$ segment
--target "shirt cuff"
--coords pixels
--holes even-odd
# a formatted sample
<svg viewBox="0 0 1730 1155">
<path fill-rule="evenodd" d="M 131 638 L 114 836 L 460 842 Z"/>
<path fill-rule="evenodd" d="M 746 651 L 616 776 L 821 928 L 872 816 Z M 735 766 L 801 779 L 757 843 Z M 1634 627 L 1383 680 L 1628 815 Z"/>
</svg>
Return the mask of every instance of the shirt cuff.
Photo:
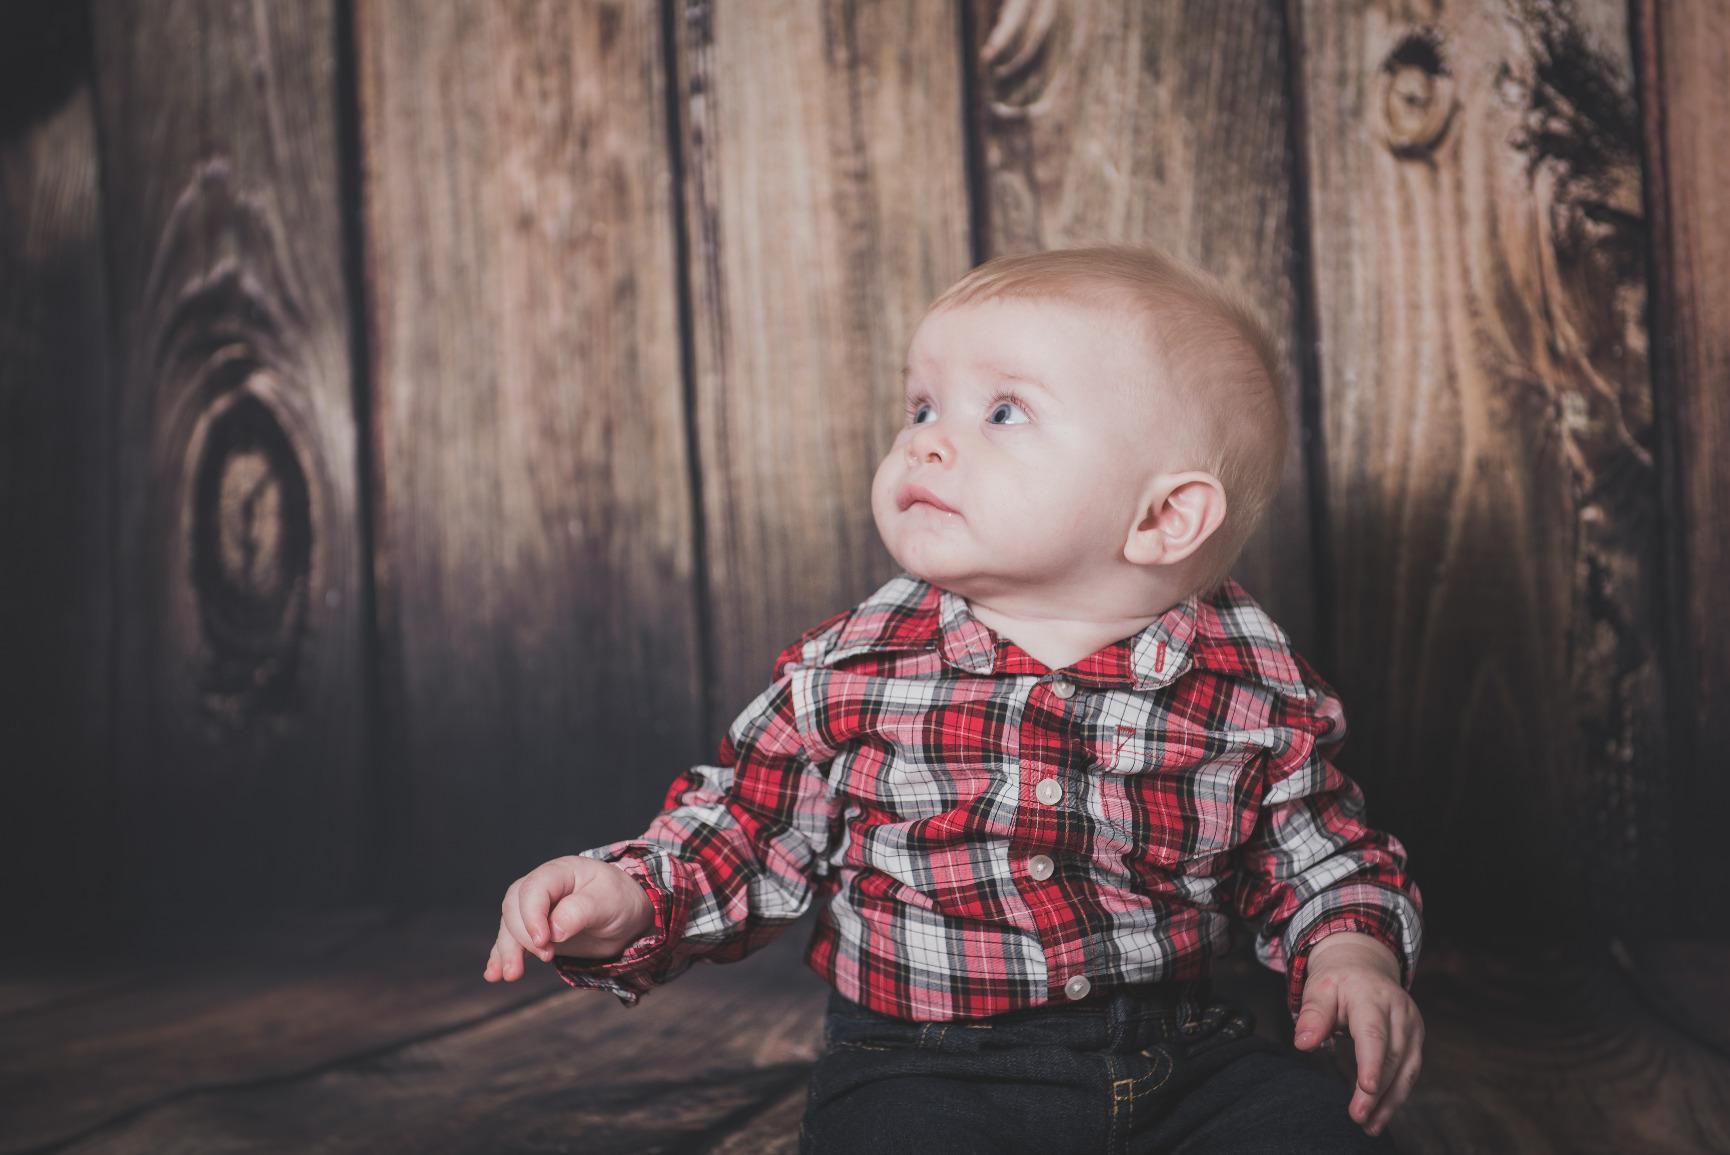
<svg viewBox="0 0 1730 1155">
<path fill-rule="evenodd" d="M 560 977 L 572 988 L 605 990 L 614 994 L 627 1006 L 634 1006 L 645 992 L 664 981 L 675 961 L 678 945 L 689 914 L 688 889 L 679 884 L 677 860 L 664 849 L 640 843 L 584 851 L 584 855 L 617 865 L 641 885 L 653 907 L 654 925 L 616 955 L 603 960 L 554 955 L 553 964 Z"/>
<path fill-rule="evenodd" d="M 1398 962 L 1401 987 L 1409 991 L 1414 975 L 1421 933 L 1416 906 L 1405 893 L 1386 887 L 1360 883 L 1349 888 L 1349 895 L 1342 895 L 1304 926 L 1295 918 L 1287 936 L 1288 1009 L 1294 1017 L 1300 1012 L 1310 953 L 1315 944 L 1331 934 L 1348 931 L 1363 934 L 1383 944 Z"/>
</svg>

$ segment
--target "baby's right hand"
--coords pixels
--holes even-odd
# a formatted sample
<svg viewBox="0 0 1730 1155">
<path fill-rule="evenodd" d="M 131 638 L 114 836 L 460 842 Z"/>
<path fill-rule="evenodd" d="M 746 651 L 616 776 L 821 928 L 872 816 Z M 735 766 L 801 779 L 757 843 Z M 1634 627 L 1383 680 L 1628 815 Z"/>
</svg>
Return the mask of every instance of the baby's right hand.
<svg viewBox="0 0 1730 1155">
<path fill-rule="evenodd" d="M 549 963 L 555 953 L 580 957 L 607 958 L 620 952 L 654 924 L 653 907 L 642 887 L 623 868 L 588 857 L 572 855 L 548 861 L 512 884 L 504 896 L 499 933 L 484 973 L 486 981 L 515 980 L 524 974 L 523 951 L 527 951 Z"/>
</svg>

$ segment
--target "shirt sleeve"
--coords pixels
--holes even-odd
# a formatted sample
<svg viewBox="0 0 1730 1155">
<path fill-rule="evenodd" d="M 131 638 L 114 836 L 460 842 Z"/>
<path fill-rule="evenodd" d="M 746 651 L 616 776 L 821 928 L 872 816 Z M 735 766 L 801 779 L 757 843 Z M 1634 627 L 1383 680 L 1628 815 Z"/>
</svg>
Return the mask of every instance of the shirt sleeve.
<svg viewBox="0 0 1730 1155">
<path fill-rule="evenodd" d="M 1273 750 L 1257 826 L 1242 855 L 1232 898 L 1241 916 L 1258 923 L 1254 948 L 1260 963 L 1287 975 L 1288 1010 L 1299 1013 L 1310 948 L 1329 934 L 1354 930 L 1385 944 L 1399 962 L 1402 986 L 1409 990 L 1422 942 L 1421 893 L 1408 873 L 1406 851 L 1399 839 L 1366 824 L 1363 792 L 1332 761 L 1347 733 L 1341 698 L 1301 656 L 1294 654 L 1308 686 L 1305 700 L 1287 704 L 1279 729 L 1285 743 Z"/>
<path fill-rule="evenodd" d="M 556 971 L 569 986 L 608 990 L 632 1007 L 649 988 L 668 982 L 702 958 L 718 963 L 738 960 L 769 943 L 812 904 L 815 879 L 828 873 L 827 852 L 835 837 L 839 805 L 800 738 L 793 693 L 794 675 L 809 644 L 839 618 L 831 618 L 782 652 L 775 664 L 775 681 L 744 709 L 721 740 L 716 763 L 692 766 L 671 783 L 662 808 L 642 835 L 580 852 L 583 856 L 617 864 L 643 886 L 655 913 L 652 927 L 615 957 L 600 960 L 554 955 Z"/>
</svg>

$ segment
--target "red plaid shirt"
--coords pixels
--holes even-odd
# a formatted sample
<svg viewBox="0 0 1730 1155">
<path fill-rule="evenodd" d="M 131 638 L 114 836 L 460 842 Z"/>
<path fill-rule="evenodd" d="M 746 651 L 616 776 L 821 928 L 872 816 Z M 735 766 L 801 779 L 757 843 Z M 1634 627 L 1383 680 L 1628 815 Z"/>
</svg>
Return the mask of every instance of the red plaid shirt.
<svg viewBox="0 0 1730 1155">
<path fill-rule="evenodd" d="M 1298 1012 L 1308 949 L 1327 933 L 1356 930 L 1392 949 L 1409 988 L 1421 941 L 1421 900 L 1400 841 L 1365 824 L 1361 790 L 1330 762 L 1347 729 L 1339 698 L 1237 581 L 1180 602 L 1142 630 L 1056 672 L 974 618 L 964 599 L 903 572 L 863 602 L 818 624 L 777 657 L 773 681 L 739 716 L 721 742 L 717 762 L 684 771 L 643 836 L 582 852 L 628 870 L 654 904 L 655 926 L 613 960 L 554 959 L 569 985 L 611 990 L 628 1005 L 701 959 L 732 962 L 763 946 L 816 902 L 822 904 L 805 960 L 843 995 L 889 1016 L 915 1020 L 967 1019 L 1109 993 L 1124 984 L 1196 977 L 1229 945 L 1231 915 L 1255 921 L 1257 958 L 1288 977 L 1290 1011 Z"/>
</svg>

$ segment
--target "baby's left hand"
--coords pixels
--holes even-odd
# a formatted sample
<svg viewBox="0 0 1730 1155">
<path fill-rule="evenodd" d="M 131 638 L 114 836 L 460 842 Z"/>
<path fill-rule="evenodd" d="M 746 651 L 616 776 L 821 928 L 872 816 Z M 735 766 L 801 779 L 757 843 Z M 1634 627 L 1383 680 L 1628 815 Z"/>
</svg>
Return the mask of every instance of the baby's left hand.
<svg viewBox="0 0 1730 1155">
<path fill-rule="evenodd" d="M 1330 1037 L 1337 1025 L 1349 1030 L 1354 1044 L 1357 1070 L 1356 1087 L 1348 1113 L 1371 1135 L 1379 1134 L 1410 1093 L 1420 1071 L 1424 1030 L 1421 1014 L 1399 982 L 1399 963 L 1387 947 L 1368 935 L 1342 931 L 1328 935 L 1311 948 L 1294 1042 L 1299 1050 L 1311 1050 Z"/>
</svg>

